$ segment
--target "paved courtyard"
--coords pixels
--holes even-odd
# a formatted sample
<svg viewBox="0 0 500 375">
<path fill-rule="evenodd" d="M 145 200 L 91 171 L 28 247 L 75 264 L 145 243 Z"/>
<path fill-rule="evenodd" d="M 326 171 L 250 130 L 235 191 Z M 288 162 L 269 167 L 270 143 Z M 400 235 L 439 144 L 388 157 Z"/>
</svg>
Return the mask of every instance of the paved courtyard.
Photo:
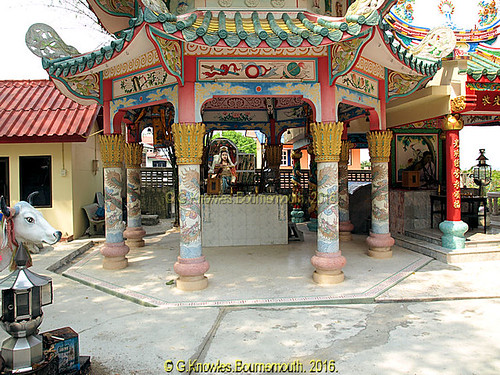
<svg viewBox="0 0 500 375">
<path fill-rule="evenodd" d="M 33 271 L 53 277 L 55 293 L 55 304 L 45 307 L 41 331 L 69 326 L 79 333 L 81 354 L 92 356 L 93 374 L 99 375 L 215 373 L 230 369 L 232 373 L 264 373 L 265 368 L 290 372 L 356 374 L 500 374 L 500 280 L 498 273 L 500 265 L 497 261 L 447 265 L 395 246 L 393 260 L 374 260 L 365 255 L 363 237 L 356 237 L 353 243 L 340 245 L 347 259 L 345 283 L 321 288 L 310 281 L 312 267 L 308 260 L 315 248 L 307 243 L 315 237 L 306 231 L 306 241 L 282 248 L 208 248 L 203 250 L 211 264 L 209 289 L 192 293 L 180 292 L 167 283 L 174 278 L 172 266 L 178 250 L 178 233 L 170 231 L 166 234 L 149 236 L 145 249 L 130 251 L 130 265 L 126 270 L 110 272 L 100 269 L 99 242 L 68 268 L 60 268 L 56 273 L 49 271 L 60 260 L 88 243 L 85 239 L 46 248 L 34 258 Z M 78 275 L 86 284 L 75 280 Z M 2 330 L 1 340 L 7 336 Z"/>
</svg>

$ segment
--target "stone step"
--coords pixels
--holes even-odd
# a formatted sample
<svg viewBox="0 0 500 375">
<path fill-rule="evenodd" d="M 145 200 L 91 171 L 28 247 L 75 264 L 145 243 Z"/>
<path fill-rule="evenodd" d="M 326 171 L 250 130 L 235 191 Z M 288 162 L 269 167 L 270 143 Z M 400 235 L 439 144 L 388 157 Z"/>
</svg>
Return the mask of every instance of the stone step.
<svg viewBox="0 0 500 375">
<path fill-rule="evenodd" d="M 469 235 L 465 244 L 466 248 L 489 247 L 500 247 L 500 237 L 497 235 L 486 235 L 479 233 L 475 233 L 477 234 Z M 441 246 L 441 234 L 437 234 L 433 233 L 420 231 L 420 232 L 409 231 L 405 231 L 405 236 L 421 240 L 435 244 Z"/>
<path fill-rule="evenodd" d="M 434 258 L 435 259 L 444 263 L 450 264 L 468 262 L 495 260 L 500 260 L 500 247 L 494 247 L 490 246 L 482 247 L 474 247 L 462 249 L 448 249 L 438 245 L 423 240 L 397 234 L 392 234 L 396 242 L 396 245 Z"/>
</svg>

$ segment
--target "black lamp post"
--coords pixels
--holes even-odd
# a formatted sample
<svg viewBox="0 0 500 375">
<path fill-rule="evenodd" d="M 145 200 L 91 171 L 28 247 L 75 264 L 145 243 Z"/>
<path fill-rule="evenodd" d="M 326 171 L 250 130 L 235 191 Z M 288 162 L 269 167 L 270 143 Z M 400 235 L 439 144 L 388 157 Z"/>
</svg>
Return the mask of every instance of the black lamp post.
<svg viewBox="0 0 500 375">
<path fill-rule="evenodd" d="M 473 167 L 473 175 L 474 183 L 479 186 L 480 192 L 480 196 L 484 196 L 484 186 L 490 185 L 492 175 L 492 171 L 491 166 L 485 162 L 489 159 L 484 156 L 485 149 L 479 149 L 480 155 L 476 160 L 478 160 L 478 164 Z"/>
<path fill-rule="evenodd" d="M 9 275 L 0 281 L 0 289 L 2 293 L 2 314 L 0 322 L 5 331 L 12 336 L 4 341 L 1 348 L 1 353 L 7 369 L 13 372 L 22 372 L 32 370 L 34 364 L 44 361 L 42 340 L 38 333 L 38 328 L 42 321 L 43 315 L 41 307 L 52 303 L 53 298 L 51 278 L 34 273 L 26 268 L 28 255 L 24 246 L 20 244 L 14 260 L 18 268 Z"/>
</svg>

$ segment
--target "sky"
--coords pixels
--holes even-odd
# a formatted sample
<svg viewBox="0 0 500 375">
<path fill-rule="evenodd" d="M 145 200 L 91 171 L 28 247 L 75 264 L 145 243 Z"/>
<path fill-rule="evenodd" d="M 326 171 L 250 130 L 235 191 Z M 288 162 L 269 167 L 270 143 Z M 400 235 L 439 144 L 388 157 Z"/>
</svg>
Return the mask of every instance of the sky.
<svg viewBox="0 0 500 375">
<path fill-rule="evenodd" d="M 45 23 L 53 27 L 66 44 L 74 46 L 82 53 L 97 49 L 111 39 L 98 30 L 98 26 L 89 18 L 61 8 L 61 4 L 70 0 L 23 0 L 9 1 L 1 0 L 0 5 L 0 14 L 2 14 L 2 22 L 0 27 L 3 35 L 2 41 L 3 55 L 0 61 L 0 79 L 48 79 L 48 75 L 42 67 L 40 59 L 29 51 L 25 44 L 25 33 L 33 23 Z M 500 170 L 500 127 L 467 127 L 460 132 L 461 144 L 461 169 L 468 169 L 477 164 L 476 159 L 479 155 L 479 148 L 485 148 L 489 163 L 495 169 Z M 369 160 L 368 152 L 364 151 L 362 155 L 362 160 Z"/>
</svg>

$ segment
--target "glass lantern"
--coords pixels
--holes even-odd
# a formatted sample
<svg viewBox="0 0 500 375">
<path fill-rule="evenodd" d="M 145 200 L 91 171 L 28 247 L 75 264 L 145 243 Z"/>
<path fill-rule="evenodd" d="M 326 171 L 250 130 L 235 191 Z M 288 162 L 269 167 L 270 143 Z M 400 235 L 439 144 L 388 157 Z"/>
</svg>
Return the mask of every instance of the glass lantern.
<svg viewBox="0 0 500 375">
<path fill-rule="evenodd" d="M 30 370 L 34 364 L 43 361 L 42 339 L 37 333 L 43 318 L 42 306 L 52 303 L 53 295 L 51 278 L 37 274 L 26 268 L 28 256 L 24 246 L 20 244 L 15 257 L 15 263 L 18 268 L 9 275 L 0 281 L 0 287 L 2 299 L 2 314 L 0 322 L 4 330 L 12 336 L 2 343 L 1 354 L 5 361 L 6 367 L 13 372 Z"/>
<path fill-rule="evenodd" d="M 484 196 L 484 187 L 490 184 L 492 176 L 492 167 L 485 162 L 489 159 L 484 155 L 486 149 L 479 149 L 480 155 L 476 160 L 478 160 L 478 164 L 473 167 L 472 176 L 473 174 L 474 183 L 479 186 L 480 192 L 480 196 Z"/>
</svg>

